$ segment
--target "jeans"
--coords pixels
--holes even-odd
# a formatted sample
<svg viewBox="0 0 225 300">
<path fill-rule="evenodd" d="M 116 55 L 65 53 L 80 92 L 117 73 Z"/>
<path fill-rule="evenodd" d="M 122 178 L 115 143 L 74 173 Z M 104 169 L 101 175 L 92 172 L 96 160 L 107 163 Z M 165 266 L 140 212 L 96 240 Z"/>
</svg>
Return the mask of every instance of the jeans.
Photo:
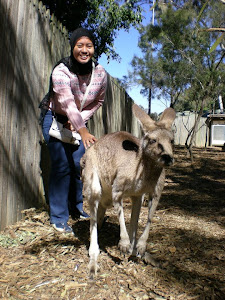
<svg viewBox="0 0 225 300">
<path fill-rule="evenodd" d="M 83 185 L 80 179 L 80 160 L 85 152 L 84 146 L 81 140 L 79 147 L 71 144 L 64 143 L 57 139 L 49 136 L 49 130 L 52 123 L 52 112 L 48 111 L 44 119 L 42 127 L 43 135 L 49 150 L 51 161 L 51 169 L 49 181 L 49 195 L 50 217 L 50 223 L 67 223 L 69 216 L 69 211 L 77 210 L 82 211 L 83 209 L 83 204 L 82 189 Z"/>
</svg>

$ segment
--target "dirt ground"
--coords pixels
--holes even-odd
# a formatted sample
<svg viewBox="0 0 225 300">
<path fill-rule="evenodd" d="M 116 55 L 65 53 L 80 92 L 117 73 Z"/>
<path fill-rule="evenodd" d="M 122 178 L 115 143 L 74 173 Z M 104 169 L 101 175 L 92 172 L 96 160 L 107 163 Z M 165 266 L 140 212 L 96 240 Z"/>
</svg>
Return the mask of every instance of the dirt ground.
<svg viewBox="0 0 225 300">
<path fill-rule="evenodd" d="M 132 259 L 127 255 L 121 254 L 117 247 L 119 239 L 119 227 L 117 218 L 113 209 L 107 211 L 108 220 L 99 234 L 99 242 L 101 250 L 99 258 L 100 270 L 95 281 L 89 281 L 88 273 L 89 220 L 69 220 L 77 237 L 68 236 L 57 233 L 50 227 L 47 209 L 39 210 L 32 209 L 25 211 L 23 220 L 5 229 L 0 235 L 0 299 L 96 299 L 117 300 L 136 299 L 178 299 L 182 300 L 197 299 L 206 300 L 225 299 L 225 171 L 225 153 L 220 149 L 194 149 L 195 158 L 193 165 L 188 161 L 184 149 L 178 147 L 175 151 L 176 163 L 167 172 L 166 186 L 152 224 L 147 249 L 151 256 L 160 263 L 160 267 L 145 264 L 141 259 Z M 139 234 L 142 232 L 146 221 L 148 208 L 143 206 L 141 212 L 139 226 Z M 130 203 L 127 199 L 124 204 L 127 225 L 129 225 Z M 84 204 L 88 212 L 87 203 Z"/>
</svg>

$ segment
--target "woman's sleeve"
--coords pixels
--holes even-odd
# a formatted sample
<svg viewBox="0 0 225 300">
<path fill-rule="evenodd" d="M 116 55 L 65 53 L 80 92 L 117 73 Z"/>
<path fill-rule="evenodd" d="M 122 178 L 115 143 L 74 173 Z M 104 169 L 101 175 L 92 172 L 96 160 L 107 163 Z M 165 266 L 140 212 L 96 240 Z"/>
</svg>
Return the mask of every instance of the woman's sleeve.
<svg viewBox="0 0 225 300">
<path fill-rule="evenodd" d="M 100 107 L 103 104 L 106 92 L 107 84 L 107 74 L 104 70 L 104 75 L 100 85 L 100 89 L 97 95 L 96 96 L 95 100 L 83 108 L 81 115 L 85 123 L 86 122 L 87 122 Z"/>
<path fill-rule="evenodd" d="M 82 116 L 76 105 L 75 101 L 74 96 L 71 89 L 71 83 L 70 85 L 71 80 L 66 67 L 61 67 L 61 64 L 54 69 L 52 76 L 53 88 L 53 90 L 55 94 L 56 100 L 60 106 L 61 110 L 66 114 L 72 125 L 75 129 L 76 131 L 83 127 L 86 127 Z"/>
</svg>

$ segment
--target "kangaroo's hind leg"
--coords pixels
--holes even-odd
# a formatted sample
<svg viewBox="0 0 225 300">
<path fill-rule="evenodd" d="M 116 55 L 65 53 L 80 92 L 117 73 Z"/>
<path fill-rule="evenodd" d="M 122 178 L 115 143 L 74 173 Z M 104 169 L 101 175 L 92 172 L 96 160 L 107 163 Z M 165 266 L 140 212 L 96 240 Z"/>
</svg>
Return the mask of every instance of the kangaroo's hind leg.
<svg viewBox="0 0 225 300">
<path fill-rule="evenodd" d="M 96 275 L 98 267 L 97 262 L 98 256 L 100 252 L 99 249 L 98 241 L 97 222 L 97 213 L 99 201 L 96 198 L 96 200 L 90 203 L 90 240 L 89 255 L 90 259 L 89 262 L 89 266 L 90 278 L 93 278 L 94 275 Z"/>
</svg>

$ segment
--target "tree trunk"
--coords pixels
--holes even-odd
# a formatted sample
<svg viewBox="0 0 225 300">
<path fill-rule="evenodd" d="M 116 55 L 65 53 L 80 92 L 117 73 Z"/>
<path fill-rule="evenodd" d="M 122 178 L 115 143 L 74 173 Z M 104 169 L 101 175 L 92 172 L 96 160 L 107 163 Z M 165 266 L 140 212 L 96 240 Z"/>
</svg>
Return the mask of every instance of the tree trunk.
<svg viewBox="0 0 225 300">
<path fill-rule="evenodd" d="M 188 146 L 187 142 L 188 144 L 187 139 L 185 145 L 187 149 L 190 156 L 191 162 L 193 162 L 193 145 L 196 135 L 199 122 L 202 114 L 202 109 L 198 114 L 197 119 L 196 117 L 195 123 L 193 127 L 189 136 L 190 138 L 190 142 Z"/>
<path fill-rule="evenodd" d="M 151 113 L 151 107 L 152 93 L 152 83 L 153 79 L 151 74 L 150 79 L 150 85 L 148 99 L 148 115 L 152 114 Z"/>
<path fill-rule="evenodd" d="M 190 131 L 187 137 L 185 144 L 186 147 L 189 155 L 190 155 L 191 162 L 193 162 L 193 146 L 194 140 L 196 136 L 197 130 L 201 116 L 202 115 L 205 101 L 206 97 L 207 98 L 206 94 L 202 101 L 200 110 L 196 119 L 194 125 Z M 188 143 L 189 137 L 190 139 L 189 145 Z"/>
</svg>

